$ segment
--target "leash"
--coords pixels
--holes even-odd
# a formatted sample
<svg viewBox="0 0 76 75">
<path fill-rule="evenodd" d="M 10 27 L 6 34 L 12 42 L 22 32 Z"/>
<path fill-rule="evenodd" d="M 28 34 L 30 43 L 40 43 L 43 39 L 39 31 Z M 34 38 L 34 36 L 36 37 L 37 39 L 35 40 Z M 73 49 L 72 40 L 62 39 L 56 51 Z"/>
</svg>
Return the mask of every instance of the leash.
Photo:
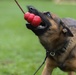
<svg viewBox="0 0 76 75">
<path fill-rule="evenodd" d="M 22 8 L 17 1 L 18 0 L 14 0 L 22 12 L 24 14 L 25 14 L 24 10 Z"/>
<path fill-rule="evenodd" d="M 37 70 L 35 72 L 33 75 L 37 75 L 36 74 L 41 68 L 44 64 L 46 60 L 47 56 L 48 57 L 46 53 L 46 58 L 45 56 L 44 60 Z"/>
</svg>

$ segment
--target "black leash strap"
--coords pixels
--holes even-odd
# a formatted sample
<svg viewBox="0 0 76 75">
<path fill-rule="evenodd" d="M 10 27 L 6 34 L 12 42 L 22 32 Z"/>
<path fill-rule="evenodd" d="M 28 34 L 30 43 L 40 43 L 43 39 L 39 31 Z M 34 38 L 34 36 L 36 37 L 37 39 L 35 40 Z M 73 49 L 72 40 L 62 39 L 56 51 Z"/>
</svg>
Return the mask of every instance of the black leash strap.
<svg viewBox="0 0 76 75">
<path fill-rule="evenodd" d="M 47 54 L 44 60 L 37 70 L 35 72 L 33 75 L 36 75 L 37 71 L 38 72 L 45 62 L 47 57 Z"/>
</svg>

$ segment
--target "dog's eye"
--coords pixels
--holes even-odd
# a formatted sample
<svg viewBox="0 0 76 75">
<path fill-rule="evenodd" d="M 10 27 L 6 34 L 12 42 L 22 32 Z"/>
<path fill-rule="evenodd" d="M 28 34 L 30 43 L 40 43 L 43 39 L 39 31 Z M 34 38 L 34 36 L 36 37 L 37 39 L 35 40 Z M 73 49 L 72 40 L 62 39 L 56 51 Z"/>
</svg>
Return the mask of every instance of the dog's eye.
<svg viewBox="0 0 76 75">
<path fill-rule="evenodd" d="M 48 16 L 48 17 L 52 17 L 51 16 L 50 12 L 45 12 L 44 14 Z"/>
</svg>

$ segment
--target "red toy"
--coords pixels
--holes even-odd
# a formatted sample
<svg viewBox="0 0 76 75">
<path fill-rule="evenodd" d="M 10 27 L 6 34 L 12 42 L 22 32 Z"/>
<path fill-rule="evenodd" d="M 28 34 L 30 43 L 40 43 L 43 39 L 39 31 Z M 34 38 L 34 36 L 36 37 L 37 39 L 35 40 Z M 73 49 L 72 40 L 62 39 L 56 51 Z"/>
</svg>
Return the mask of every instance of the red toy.
<svg viewBox="0 0 76 75">
<path fill-rule="evenodd" d="M 26 12 L 24 15 L 24 19 L 28 21 L 26 22 L 29 22 L 32 26 L 36 27 L 40 25 L 41 21 L 41 18 L 39 16 L 32 14 L 34 13 Z"/>
<path fill-rule="evenodd" d="M 35 27 L 39 26 L 41 22 L 42 22 L 40 17 L 36 15 L 32 14 L 34 13 L 27 12 L 25 13 L 23 9 L 21 7 L 16 0 L 15 1 L 16 3 L 23 13 L 24 15 L 24 19 L 28 22 L 33 26 Z"/>
</svg>

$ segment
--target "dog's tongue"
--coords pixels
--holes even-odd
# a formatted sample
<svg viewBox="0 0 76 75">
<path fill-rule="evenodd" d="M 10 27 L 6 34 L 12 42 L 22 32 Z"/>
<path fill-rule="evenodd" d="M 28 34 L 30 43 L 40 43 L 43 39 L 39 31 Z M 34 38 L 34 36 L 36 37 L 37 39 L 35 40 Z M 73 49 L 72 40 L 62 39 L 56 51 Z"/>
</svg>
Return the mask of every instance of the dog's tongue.
<svg viewBox="0 0 76 75">
<path fill-rule="evenodd" d="M 38 27 L 40 24 L 42 22 L 40 17 L 32 13 L 28 12 L 27 11 L 24 15 L 24 19 L 34 27 Z"/>
</svg>

